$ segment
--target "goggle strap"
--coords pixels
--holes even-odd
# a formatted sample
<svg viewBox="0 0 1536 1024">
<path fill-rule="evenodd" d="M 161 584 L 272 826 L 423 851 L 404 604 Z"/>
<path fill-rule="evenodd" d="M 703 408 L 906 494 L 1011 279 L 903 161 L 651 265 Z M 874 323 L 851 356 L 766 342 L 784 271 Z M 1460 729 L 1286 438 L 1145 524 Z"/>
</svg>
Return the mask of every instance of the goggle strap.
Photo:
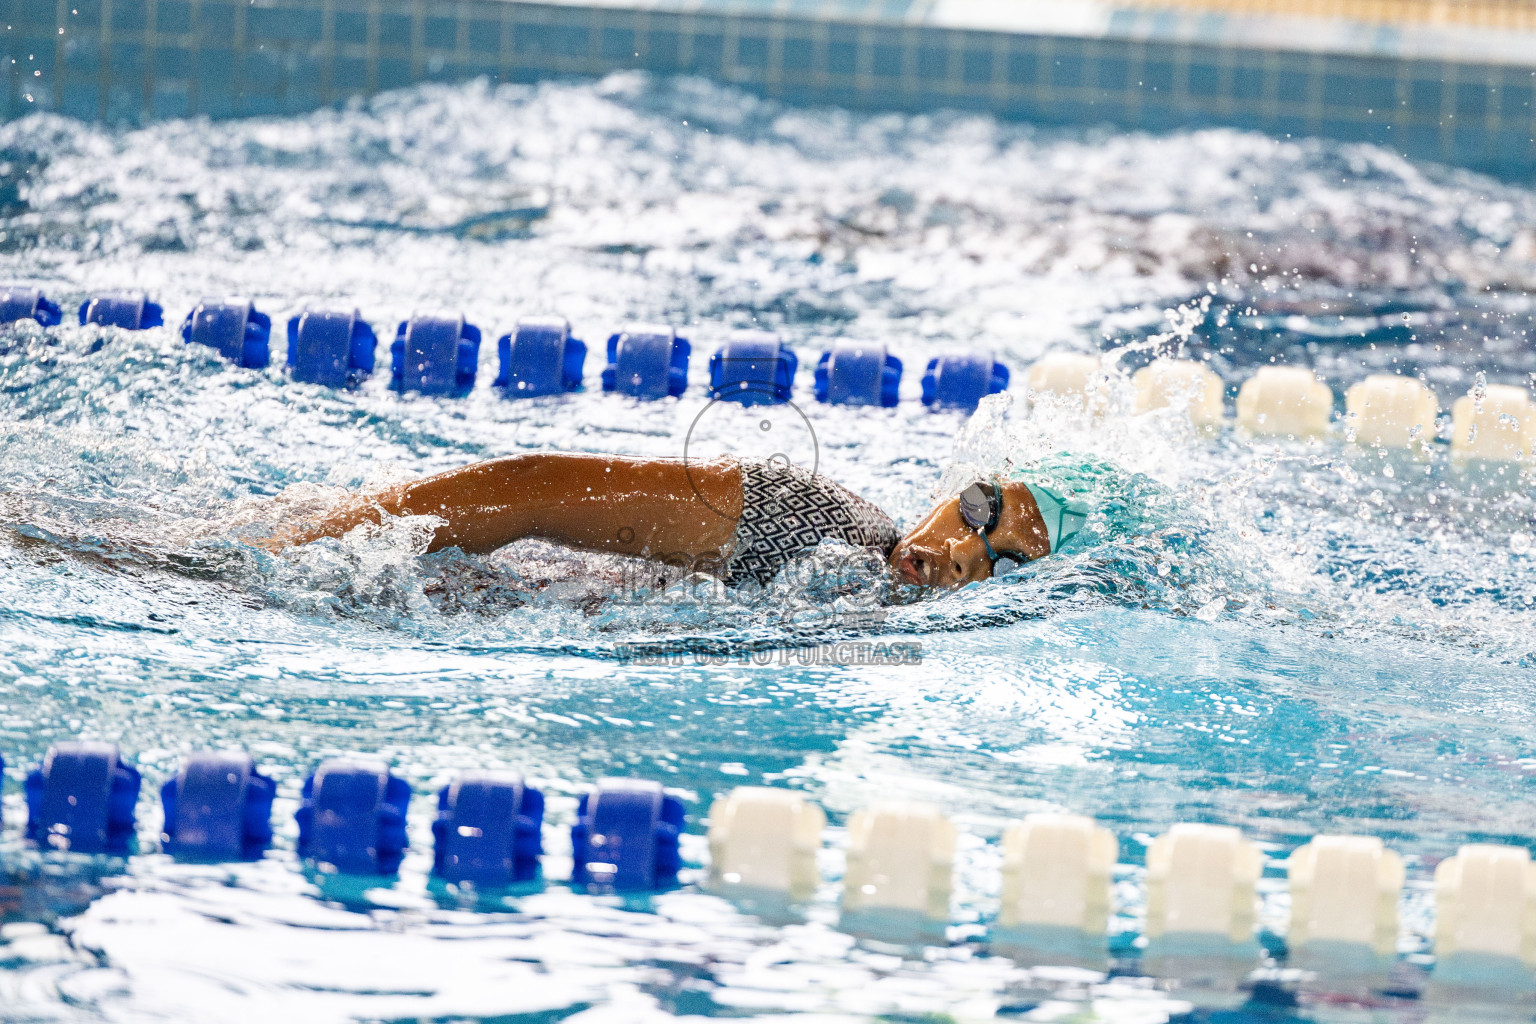
<svg viewBox="0 0 1536 1024">
<path fill-rule="evenodd" d="M 993 564 L 994 568 L 999 556 L 995 551 L 990 543 L 990 539 L 985 531 L 978 529 L 977 533 L 982 539 L 989 558 Z"/>
</svg>

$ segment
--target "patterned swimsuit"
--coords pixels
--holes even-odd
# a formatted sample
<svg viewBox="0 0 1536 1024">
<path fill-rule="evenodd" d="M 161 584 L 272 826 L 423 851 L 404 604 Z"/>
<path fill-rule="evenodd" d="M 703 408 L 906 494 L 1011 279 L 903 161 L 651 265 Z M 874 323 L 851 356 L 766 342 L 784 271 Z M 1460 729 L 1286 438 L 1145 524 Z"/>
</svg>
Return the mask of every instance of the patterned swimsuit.
<svg viewBox="0 0 1536 1024">
<path fill-rule="evenodd" d="M 888 556 L 900 537 L 893 521 L 874 505 L 824 477 L 794 465 L 779 462 L 741 459 L 743 509 L 724 568 L 724 580 L 733 586 L 750 580 L 765 584 L 789 561 L 816 548 L 823 539 L 839 540 L 856 547 L 878 550 L 882 556 Z"/>
</svg>

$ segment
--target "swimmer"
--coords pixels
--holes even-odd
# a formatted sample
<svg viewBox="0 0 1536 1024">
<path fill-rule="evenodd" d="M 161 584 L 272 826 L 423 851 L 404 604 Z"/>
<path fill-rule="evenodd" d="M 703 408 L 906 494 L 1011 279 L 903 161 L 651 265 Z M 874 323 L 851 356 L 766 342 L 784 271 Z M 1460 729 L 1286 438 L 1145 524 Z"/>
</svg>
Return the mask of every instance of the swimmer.
<svg viewBox="0 0 1536 1024">
<path fill-rule="evenodd" d="M 538 538 L 589 551 L 662 558 L 718 576 L 728 584 L 766 583 L 789 561 L 829 539 L 880 553 L 902 582 L 922 588 L 954 588 L 990 577 L 1002 559 L 1025 563 L 1051 553 L 1082 526 L 1086 514 L 1047 489 L 1019 481 L 980 481 L 938 504 L 909 535 L 900 537 L 892 520 L 877 507 L 825 477 L 789 463 L 725 457 L 706 462 L 551 452 L 520 454 L 483 462 L 344 500 L 315 522 L 284 528 L 264 543 L 274 549 L 340 535 L 388 516 L 429 515 L 441 519 L 427 550 L 455 547 L 479 555 L 524 538 Z"/>
</svg>

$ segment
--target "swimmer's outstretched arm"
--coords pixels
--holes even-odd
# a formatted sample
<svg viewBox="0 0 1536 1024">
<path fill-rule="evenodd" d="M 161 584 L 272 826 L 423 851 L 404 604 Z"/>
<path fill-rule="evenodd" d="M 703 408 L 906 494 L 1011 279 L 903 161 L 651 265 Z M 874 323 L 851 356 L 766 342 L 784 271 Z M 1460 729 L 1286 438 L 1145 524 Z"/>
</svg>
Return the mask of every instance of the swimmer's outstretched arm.
<svg viewBox="0 0 1536 1024">
<path fill-rule="evenodd" d="M 479 463 L 348 500 L 314 522 L 297 525 L 273 537 L 273 547 L 303 544 L 324 537 L 337 537 L 364 523 L 379 523 L 383 515 L 433 515 L 443 520 L 428 550 L 457 546 L 470 553 L 485 553 L 522 538 L 537 537 L 588 550 L 657 557 L 706 558 L 722 550 L 732 537 L 743 505 L 740 465 L 729 459 L 704 462 L 551 452 L 515 455 Z"/>
</svg>

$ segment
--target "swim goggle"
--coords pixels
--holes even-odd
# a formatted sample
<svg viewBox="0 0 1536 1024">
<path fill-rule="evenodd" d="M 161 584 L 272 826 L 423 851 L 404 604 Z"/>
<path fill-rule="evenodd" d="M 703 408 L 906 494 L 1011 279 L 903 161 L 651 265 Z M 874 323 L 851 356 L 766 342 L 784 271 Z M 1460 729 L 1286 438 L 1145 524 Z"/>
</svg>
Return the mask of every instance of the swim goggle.
<svg viewBox="0 0 1536 1024">
<path fill-rule="evenodd" d="M 997 552 L 990 542 L 990 534 L 997 527 L 1002 511 L 1002 488 L 995 482 L 984 482 L 978 481 L 965 488 L 960 495 L 960 513 L 965 523 L 981 536 L 994 573 L 999 559 L 1006 557 L 1021 563 L 1029 561 L 1028 557 L 1013 551 Z"/>
<path fill-rule="evenodd" d="M 963 520 L 982 538 L 994 570 L 999 558 L 1008 558 L 1021 563 L 1029 561 L 1028 557 L 1013 551 L 996 552 L 990 541 L 990 533 L 997 527 L 1002 511 L 1002 489 L 996 481 L 985 482 L 977 481 L 960 493 L 960 509 Z M 1066 501 L 1045 488 L 1025 483 L 1035 501 L 1047 531 L 1050 552 L 1054 553 L 1069 539 L 1082 529 L 1088 517 L 1088 511 L 1077 503 Z"/>
</svg>

